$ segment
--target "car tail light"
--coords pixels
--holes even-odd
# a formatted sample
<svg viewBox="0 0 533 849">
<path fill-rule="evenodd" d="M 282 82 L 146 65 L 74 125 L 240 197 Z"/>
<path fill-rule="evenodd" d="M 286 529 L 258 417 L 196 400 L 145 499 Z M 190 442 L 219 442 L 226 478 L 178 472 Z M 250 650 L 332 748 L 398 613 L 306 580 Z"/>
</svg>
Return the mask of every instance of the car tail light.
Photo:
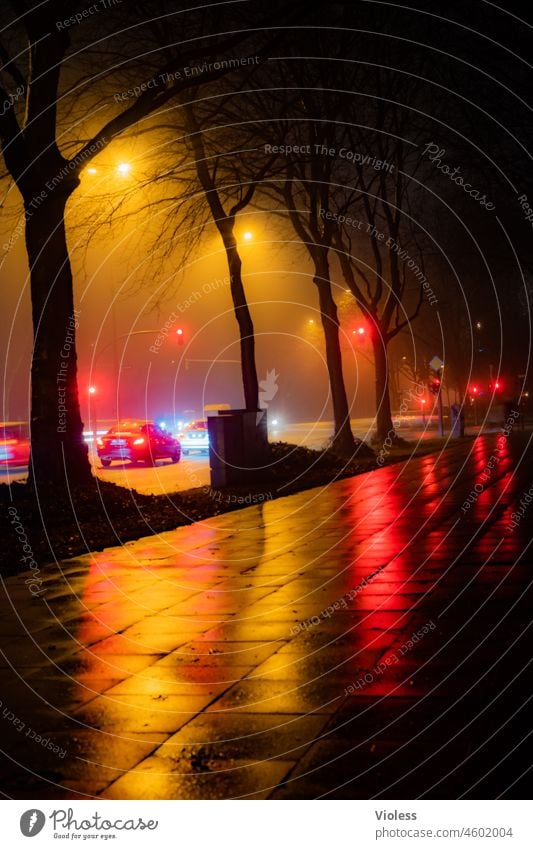
<svg viewBox="0 0 533 849">
<path fill-rule="evenodd" d="M 144 444 L 145 440 L 143 437 L 142 437 L 135 439 L 133 443 L 135 445 L 140 445 Z"/>
</svg>

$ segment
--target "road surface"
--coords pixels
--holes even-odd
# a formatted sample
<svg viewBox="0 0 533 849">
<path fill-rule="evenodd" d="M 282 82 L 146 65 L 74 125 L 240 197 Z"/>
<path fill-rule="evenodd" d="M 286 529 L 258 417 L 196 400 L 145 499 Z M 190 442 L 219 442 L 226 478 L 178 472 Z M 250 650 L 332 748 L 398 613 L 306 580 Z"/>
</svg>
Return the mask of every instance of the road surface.
<svg viewBox="0 0 533 849">
<path fill-rule="evenodd" d="M 93 456 L 91 451 L 91 461 L 95 472 L 99 479 L 112 482 L 137 491 L 142 494 L 166 494 L 197 487 L 210 485 L 208 456 L 204 454 L 193 454 L 183 457 L 177 465 L 165 460 L 158 461 L 155 467 L 147 467 L 125 463 L 115 463 L 109 468 L 102 468 L 98 459 Z M 332 422 L 306 422 L 287 425 L 278 429 L 270 429 L 270 440 L 287 442 L 315 449 L 320 449 L 327 445 L 332 429 Z M 352 428 L 356 437 L 369 441 L 374 422 L 373 418 L 352 420 Z M 436 430 L 427 430 L 402 428 L 398 431 L 402 437 L 414 441 L 425 438 L 435 438 Z M 17 480 L 25 480 L 27 476 L 27 468 L 21 467 L 8 472 L 4 469 L 0 469 L 0 483 L 8 483 Z"/>
</svg>

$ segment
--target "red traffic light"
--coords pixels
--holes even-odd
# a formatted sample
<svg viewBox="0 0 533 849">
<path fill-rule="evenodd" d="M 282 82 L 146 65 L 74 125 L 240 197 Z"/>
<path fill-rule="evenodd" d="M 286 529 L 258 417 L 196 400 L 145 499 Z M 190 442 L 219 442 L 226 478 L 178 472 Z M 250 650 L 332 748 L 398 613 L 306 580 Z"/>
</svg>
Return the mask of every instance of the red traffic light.
<svg viewBox="0 0 533 849">
<path fill-rule="evenodd" d="M 176 334 L 178 338 L 178 345 L 183 345 L 184 343 L 184 332 L 182 328 L 177 328 L 176 333 Z"/>
<path fill-rule="evenodd" d="M 438 379 L 433 379 L 429 384 L 429 390 L 432 394 L 436 395 L 439 393 L 441 386 L 441 381 Z"/>
</svg>

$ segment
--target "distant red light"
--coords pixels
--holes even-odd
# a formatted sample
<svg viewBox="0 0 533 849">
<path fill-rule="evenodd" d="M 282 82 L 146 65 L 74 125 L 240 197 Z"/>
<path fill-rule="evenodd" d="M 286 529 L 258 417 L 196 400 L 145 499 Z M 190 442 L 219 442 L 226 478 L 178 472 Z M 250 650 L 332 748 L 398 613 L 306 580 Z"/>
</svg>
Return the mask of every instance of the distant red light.
<svg viewBox="0 0 533 849">
<path fill-rule="evenodd" d="M 181 335 L 183 334 L 183 330 L 180 328 L 179 327 L 176 331 L 177 335 Z"/>
</svg>

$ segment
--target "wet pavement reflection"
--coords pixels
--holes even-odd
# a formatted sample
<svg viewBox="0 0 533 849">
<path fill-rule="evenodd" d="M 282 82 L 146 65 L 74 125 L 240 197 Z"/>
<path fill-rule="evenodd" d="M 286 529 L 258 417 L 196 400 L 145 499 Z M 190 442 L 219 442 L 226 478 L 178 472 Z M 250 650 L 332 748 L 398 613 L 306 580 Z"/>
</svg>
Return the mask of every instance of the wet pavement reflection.
<svg viewBox="0 0 533 849">
<path fill-rule="evenodd" d="M 4 581 L 0 622 L 2 679 L 1 711 L 2 786 L 5 796 L 23 798 L 333 798 L 493 797 L 522 798 L 525 786 L 530 615 L 532 558 L 528 551 L 531 516 L 509 530 L 510 517 L 533 480 L 533 465 L 525 436 L 515 440 L 491 435 L 394 466 L 49 567 L 40 597 L 32 597 L 20 575 Z"/>
</svg>

